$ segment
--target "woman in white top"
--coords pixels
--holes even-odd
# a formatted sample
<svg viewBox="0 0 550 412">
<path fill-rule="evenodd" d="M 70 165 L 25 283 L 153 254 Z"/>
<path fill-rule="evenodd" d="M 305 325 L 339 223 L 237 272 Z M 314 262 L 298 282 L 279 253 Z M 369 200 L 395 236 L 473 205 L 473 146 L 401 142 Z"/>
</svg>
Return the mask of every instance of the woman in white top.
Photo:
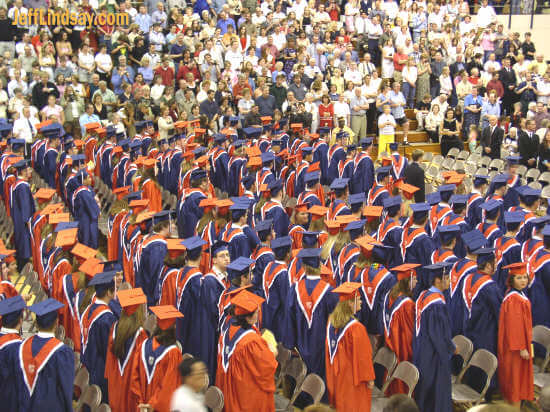
<svg viewBox="0 0 550 412">
<path fill-rule="evenodd" d="M 346 30 L 351 33 L 355 32 L 354 21 L 356 16 L 360 15 L 360 11 L 358 5 L 357 0 L 351 0 L 346 4 L 345 9 L 345 18 Z"/>
<path fill-rule="evenodd" d="M 550 103 L 550 77 L 546 72 L 542 77 L 537 83 L 537 91 L 538 89 L 537 97 L 537 101 L 547 105 Z"/>
<path fill-rule="evenodd" d="M 244 88 L 246 89 L 243 89 L 243 96 L 238 102 L 239 115 L 245 115 L 249 113 L 252 108 L 254 104 L 254 100 L 252 100 L 250 91 L 248 88 Z"/>
<path fill-rule="evenodd" d="M 453 86 L 452 85 L 452 80 L 450 74 L 450 70 L 448 66 L 444 66 L 442 70 L 442 73 L 439 78 L 440 84 L 440 94 L 445 94 L 450 97 L 452 90 Z"/>
<path fill-rule="evenodd" d="M 55 53 L 55 49 L 52 42 L 48 40 L 48 42 L 44 44 L 40 50 L 39 57 L 39 62 L 41 70 L 48 73 L 49 77 L 49 81 L 54 81 L 54 69 L 56 64 Z"/>
<path fill-rule="evenodd" d="M 343 94 L 340 94 L 337 102 L 334 103 L 334 115 L 337 120 L 339 117 L 343 117 L 346 121 L 345 125 L 349 127 L 350 121 L 350 107 Z"/>
<path fill-rule="evenodd" d="M 79 81 L 83 83 L 91 83 L 91 78 L 95 68 L 95 59 L 93 54 L 90 49 L 88 44 L 84 43 L 78 55 L 78 64 L 79 68 L 78 73 L 79 77 Z"/>
<path fill-rule="evenodd" d="M 407 103 L 407 108 L 414 108 L 414 102 L 416 93 L 417 69 L 414 64 L 414 58 L 410 57 L 407 62 L 402 71 L 403 82 L 402 87 L 402 91 L 404 96 Z"/>
<path fill-rule="evenodd" d="M 154 84 L 151 88 L 151 97 L 154 101 L 157 105 L 164 91 L 165 87 L 162 83 L 162 79 L 160 75 L 156 75 L 154 79 Z"/>
<path fill-rule="evenodd" d="M 433 104 L 430 113 L 426 116 L 425 121 L 425 129 L 430 139 L 434 143 L 439 143 L 439 131 L 442 125 L 443 121 L 443 115 L 438 104 Z"/>
<path fill-rule="evenodd" d="M 158 118 L 159 139 L 166 139 L 168 136 L 169 129 L 170 130 L 174 128 L 173 120 L 169 114 L 169 107 L 164 107 L 162 110 L 162 116 Z"/>
<path fill-rule="evenodd" d="M 106 80 L 110 79 L 110 73 L 113 67 L 112 59 L 109 53 L 107 53 L 107 48 L 105 44 L 102 44 L 99 49 L 99 51 L 96 55 L 94 60 L 97 68 L 97 72 L 99 73 L 102 80 Z"/>
<path fill-rule="evenodd" d="M 311 129 L 311 133 L 316 133 L 319 125 L 319 114 L 318 107 L 314 100 L 314 94 L 309 92 L 305 97 L 305 110 L 307 113 L 311 113 L 312 117 Z"/>
<path fill-rule="evenodd" d="M 394 69 L 393 56 L 395 51 L 394 49 L 392 40 L 388 39 L 382 49 L 382 79 L 389 79 L 393 78 Z"/>
<path fill-rule="evenodd" d="M 379 134 L 378 155 L 379 158 L 382 152 L 390 152 L 388 147 L 390 143 L 393 143 L 394 141 L 396 122 L 394 118 L 391 114 L 391 107 L 388 103 L 383 106 L 383 113 L 379 116 L 378 121 Z"/>
</svg>

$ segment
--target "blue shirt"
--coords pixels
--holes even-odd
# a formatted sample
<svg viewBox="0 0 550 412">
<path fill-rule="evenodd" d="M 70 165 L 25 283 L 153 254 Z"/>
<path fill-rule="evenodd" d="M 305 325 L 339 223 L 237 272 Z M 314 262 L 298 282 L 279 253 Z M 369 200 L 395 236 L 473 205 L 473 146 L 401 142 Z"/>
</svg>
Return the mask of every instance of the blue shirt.
<svg viewBox="0 0 550 412">
<path fill-rule="evenodd" d="M 143 33 L 148 33 L 150 29 L 152 24 L 152 20 L 150 16 L 147 14 L 139 14 L 135 17 L 135 21 L 138 25 L 140 29 Z"/>
<path fill-rule="evenodd" d="M 465 97 L 464 102 L 464 112 L 467 113 L 471 113 L 467 108 L 467 106 L 476 105 L 482 107 L 483 103 L 481 96 L 474 97 L 472 94 L 469 94 Z"/>
<path fill-rule="evenodd" d="M 96 122 L 100 122 L 100 120 L 99 116 L 95 114 L 89 115 L 85 113 L 79 117 L 79 123 L 81 127 L 82 136 L 86 136 L 86 130 L 85 125 L 87 124 Z"/>
<path fill-rule="evenodd" d="M 236 33 L 236 28 L 234 20 L 232 19 L 226 18 L 228 19 L 222 20 L 223 19 L 218 20 L 216 27 L 221 29 L 221 35 L 223 35 L 227 32 L 227 28 L 230 24 L 235 30 Z"/>
<path fill-rule="evenodd" d="M 488 101 L 484 101 L 486 102 L 483 102 L 481 114 L 482 116 L 482 128 L 484 128 L 488 126 L 489 125 L 489 121 L 487 117 L 487 116 L 494 115 L 500 118 L 501 112 L 500 104 L 497 100 L 494 104 L 492 104 Z"/>
<path fill-rule="evenodd" d="M 396 94 L 393 90 L 389 92 L 389 99 L 391 102 L 391 104 L 400 103 L 404 104 L 406 101 L 401 91 L 397 93 Z M 404 117 L 405 117 L 404 105 L 400 105 L 402 106 L 392 107 L 391 109 L 391 113 L 395 119 L 400 119 Z"/>
</svg>

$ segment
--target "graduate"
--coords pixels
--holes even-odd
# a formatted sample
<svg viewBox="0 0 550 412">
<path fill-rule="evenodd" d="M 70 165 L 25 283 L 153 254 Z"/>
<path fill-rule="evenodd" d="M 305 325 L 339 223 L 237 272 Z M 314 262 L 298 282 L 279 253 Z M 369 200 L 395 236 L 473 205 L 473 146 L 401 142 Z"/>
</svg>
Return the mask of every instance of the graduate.
<svg viewBox="0 0 550 412">
<path fill-rule="evenodd" d="M 327 214 L 327 220 L 334 220 L 336 216 L 343 215 L 347 215 L 351 213 L 350 209 L 346 203 L 346 200 L 348 196 L 348 185 L 350 179 L 345 178 L 339 179 L 334 179 L 330 185 L 330 188 L 333 192 L 334 198 L 329 206 L 329 210 Z"/>
<path fill-rule="evenodd" d="M 508 211 L 520 211 L 524 212 L 524 220 L 520 229 L 517 240 L 521 243 L 527 240 L 531 236 L 533 221 L 537 218 L 536 212 L 539 210 L 541 190 L 534 189 L 528 186 L 520 186 L 515 189 L 519 195 L 519 206 L 511 207 Z"/>
<path fill-rule="evenodd" d="M 508 186 L 507 188 L 508 175 L 504 174 L 499 174 L 494 176 L 489 187 L 485 200 L 485 203 L 491 200 L 496 200 L 499 204 L 499 215 L 501 219 L 499 219 L 498 224 L 502 231 L 504 231 L 503 214 L 506 209 L 504 207 L 504 202 L 503 197 L 507 194 Z M 481 221 L 484 220 L 482 212 Z M 513 190 L 517 194 L 518 193 Z"/>
<path fill-rule="evenodd" d="M 129 204 L 127 200 L 123 199 L 115 200 L 109 212 L 109 216 L 107 222 L 107 228 L 108 232 L 107 237 L 107 256 L 108 260 L 117 260 L 122 261 L 122 250 L 121 245 L 122 241 L 121 236 L 121 222 L 129 215 Z M 129 185 L 120 189 L 129 188 Z"/>
<path fill-rule="evenodd" d="M 195 236 L 181 241 L 181 243 L 186 249 L 186 257 L 185 264 L 180 271 L 176 284 L 176 307 L 185 317 L 176 319 L 176 336 L 182 347 L 183 353 L 190 353 L 197 358 L 201 353 L 201 333 L 197 333 L 197 325 L 200 325 L 201 319 L 200 303 L 201 283 L 201 279 L 203 275 L 199 268 L 203 247 L 207 243 L 199 237 Z"/>
<path fill-rule="evenodd" d="M 413 362 L 420 372 L 420 378 L 415 390 L 415 398 L 420 410 L 425 411 L 452 412 L 451 387 L 451 357 L 455 350 L 451 335 L 449 314 L 443 293 L 449 286 L 450 278 L 445 269 L 445 264 L 439 263 L 424 268 L 426 273 L 427 280 L 431 283 L 431 287 L 421 293 L 416 302 L 415 333 L 413 340 Z"/>
<path fill-rule="evenodd" d="M 175 320 L 183 316 L 173 305 L 149 307 L 157 318 L 157 326 L 152 336 L 144 341 L 138 350 L 137 358 L 133 365 L 130 381 L 130 391 L 135 402 L 132 406 L 132 411 L 144 408 L 160 412 L 169 412 L 171 396 L 181 383 L 181 377 L 178 371 L 178 366 L 182 360 L 181 350 L 176 346 Z"/>
<path fill-rule="evenodd" d="M 112 412 L 132 412 L 137 400 L 133 399 L 130 391 L 132 374 L 132 370 L 140 359 L 141 344 L 147 339 L 147 334 L 142 326 L 145 318 L 145 306 L 147 299 L 140 288 L 117 291 L 118 299 L 122 308 L 120 319 L 113 326 L 110 332 L 105 369 L 105 378 L 108 382 L 109 394 L 109 402 Z"/>
<path fill-rule="evenodd" d="M 270 249 L 270 244 L 273 238 L 273 223 L 271 219 L 257 222 L 254 228 L 261 243 L 256 248 L 250 257 L 255 261 L 252 272 L 252 282 L 254 286 L 254 293 L 263 296 L 263 275 L 266 267 L 269 263 L 274 261 L 275 257 L 271 248 Z"/>
<path fill-rule="evenodd" d="M 262 307 L 262 327 L 272 331 L 277 341 L 280 342 L 284 335 L 285 306 L 291 285 L 289 278 L 287 262 L 290 258 L 290 254 L 292 242 L 290 236 L 276 238 L 272 240 L 270 245 L 274 255 L 274 261 L 269 262 L 266 266 L 263 274 L 261 287 L 265 301 Z"/>
<path fill-rule="evenodd" d="M 10 390 L 18 394 L 17 410 L 25 411 L 40 410 L 69 412 L 73 410 L 74 360 L 74 353 L 70 348 L 54 337 L 54 333 L 58 325 L 57 316 L 57 310 L 63 305 L 54 299 L 50 298 L 29 307 L 29 310 L 36 314 L 36 324 L 38 328 L 38 333 L 24 340 L 19 346 L 13 375 L 10 380 L 11 386 Z"/>
<path fill-rule="evenodd" d="M 23 322 L 23 312 L 27 306 L 24 299 L 20 296 L 16 296 L 0 300 L 0 315 L 2 318 L 2 327 L 0 330 L 0 389 L 3 395 L 2 403 L 5 410 L 15 411 L 18 410 L 18 397 L 13 385 L 13 377 L 15 373 L 15 367 L 19 364 L 17 363 L 20 343 L 22 342 L 21 330 Z"/>
<path fill-rule="evenodd" d="M 445 216 L 441 221 L 439 228 L 444 225 L 458 225 L 460 229 L 460 234 L 468 232 L 470 228 L 465 219 L 466 213 L 466 208 L 468 199 L 468 195 L 452 195 L 449 202 L 453 210 Z M 456 256 L 461 258 L 465 256 L 466 251 L 465 246 L 462 241 L 461 236 L 456 237 L 456 243 L 453 249 L 453 251 Z M 436 232 L 433 237 L 438 244 L 440 240 L 438 235 L 438 231 L 436 228 Z"/>
<path fill-rule="evenodd" d="M 481 210 L 479 207 L 484 201 L 483 199 L 486 193 L 488 186 L 489 177 L 490 176 L 486 175 L 477 174 L 473 176 L 473 187 L 469 195 L 467 204 L 466 209 L 466 222 L 469 224 L 470 228 L 475 228 L 481 221 L 482 215 Z"/>
<path fill-rule="evenodd" d="M 533 325 L 539 325 L 550 326 L 550 314 L 547 308 L 550 303 L 550 225 L 546 225 L 542 230 L 543 240 L 544 247 L 533 255 L 529 262 L 530 273 L 532 277 L 530 280 L 528 287 L 525 291 L 531 303 L 532 309 L 532 313 Z"/>
<path fill-rule="evenodd" d="M 498 379 L 500 392 L 505 400 L 519 409 L 522 400 L 532 401 L 534 397 L 533 369 L 531 343 L 532 339 L 532 327 L 531 304 L 523 292 L 529 282 L 526 262 L 518 262 L 503 268 L 509 269 L 508 284 L 509 288 L 502 302 L 499 319 L 498 336 Z"/>
<path fill-rule="evenodd" d="M 44 137 L 48 138 L 44 154 L 44 164 L 42 170 L 44 179 L 48 185 L 52 188 L 57 189 L 56 181 L 56 177 L 57 161 L 59 155 L 60 133 L 60 129 L 53 129 L 43 133 Z"/>
<path fill-rule="evenodd" d="M 188 238 L 196 235 L 195 230 L 197 223 L 200 219 L 202 217 L 203 211 L 199 206 L 201 200 L 208 197 L 207 192 L 209 183 L 207 177 L 207 173 L 205 170 L 197 169 L 191 173 L 190 181 L 191 187 L 185 190 L 181 198 L 178 198 L 177 211 L 177 216 L 178 238 Z"/>
<path fill-rule="evenodd" d="M 434 250 L 431 255 L 431 264 L 446 262 L 454 263 L 460 259 L 455 255 L 454 251 L 458 238 L 461 237 L 461 227 L 458 225 L 442 225 L 437 228 L 436 233 L 440 241 L 441 247 Z"/>
<path fill-rule="evenodd" d="M 217 353 L 217 347 L 219 335 L 219 304 L 221 296 L 230 285 L 227 272 L 227 267 L 230 262 L 228 247 L 225 242 L 218 241 L 211 247 L 212 271 L 204 275 L 201 282 L 200 301 L 200 358 L 207 364 L 211 381 L 213 381 L 216 375 Z"/>
<path fill-rule="evenodd" d="M 135 276 L 136 287 L 141 287 L 148 299 L 148 305 L 151 306 L 155 303 L 155 296 L 158 292 L 158 284 L 160 277 L 164 260 L 168 252 L 166 239 L 170 233 L 170 211 L 163 211 L 153 215 L 152 219 L 153 227 L 152 233 L 144 236 L 140 247 L 139 258 L 139 264 Z"/>
<path fill-rule="evenodd" d="M 261 208 L 261 220 L 271 219 L 273 222 L 273 229 L 275 233 L 275 237 L 287 236 L 289 232 L 290 221 L 287 213 L 282 204 L 282 200 L 284 196 L 283 183 L 281 179 L 276 179 L 267 185 L 270 192 L 270 199 Z"/>
<path fill-rule="evenodd" d="M 398 362 L 407 361 L 412 361 L 412 343 L 415 327 L 415 303 L 411 298 L 416 281 L 416 273 L 415 269 L 421 265 L 417 264 L 402 264 L 402 265 L 392 268 L 392 272 L 396 273 L 397 281 L 392 288 L 386 295 L 384 301 L 382 318 L 384 326 L 384 331 L 385 345 L 396 354 Z M 408 389 L 402 381 L 398 380 L 394 380 L 390 385 L 386 391 L 386 397 L 399 393 L 408 394 Z"/>
<path fill-rule="evenodd" d="M 157 181 L 155 174 L 155 164 L 156 164 L 154 159 L 148 159 L 144 161 L 144 165 L 146 168 L 143 176 L 140 182 L 140 189 L 142 192 L 142 198 L 150 200 L 149 206 L 149 210 L 157 213 L 162 210 L 162 197 L 161 190 Z"/>
<path fill-rule="evenodd" d="M 83 313 L 81 317 L 82 355 L 82 364 L 88 369 L 90 376 L 90 384 L 95 384 L 99 386 L 102 392 L 102 401 L 108 404 L 108 386 L 105 377 L 105 364 L 107 356 L 109 337 L 112 325 L 116 322 L 116 317 L 112 312 L 109 306 L 109 302 L 115 297 L 115 284 L 114 277 L 116 272 L 113 271 L 97 273 L 89 283 L 88 286 L 94 286 L 95 290 L 95 298 Z"/>
<path fill-rule="evenodd" d="M 209 154 L 210 170 L 210 180 L 214 186 L 223 192 L 228 192 L 228 177 L 229 173 L 228 166 L 230 160 L 226 150 L 227 150 L 227 139 L 225 134 L 217 133 L 214 137 L 215 146 L 211 149 Z"/>
<path fill-rule="evenodd" d="M 14 243 L 16 251 L 17 266 L 19 273 L 32 255 L 31 246 L 31 238 L 29 222 L 35 212 L 35 205 L 30 186 L 28 182 L 32 175 L 32 171 L 29 160 L 22 160 L 13 165 L 18 171 L 18 177 L 11 189 L 10 198 L 10 208 L 14 229 Z"/>
<path fill-rule="evenodd" d="M 482 220 L 476 227 L 484 236 L 487 240 L 488 246 L 493 247 L 497 238 L 502 237 L 503 233 L 497 223 L 500 221 L 501 216 L 500 214 L 502 210 L 500 202 L 497 200 L 492 199 L 483 203 L 479 206 L 482 210 Z"/>
<path fill-rule="evenodd" d="M 465 277 L 462 296 L 465 308 L 463 334 L 472 341 L 474 353 L 477 349 L 485 349 L 497 356 L 498 322 L 503 295 L 497 283 L 491 280 L 496 268 L 494 248 L 480 248 L 472 253 L 477 256 L 477 271 L 469 274 Z M 475 388 L 482 388 L 484 381 L 482 374 L 475 367 L 467 372 L 466 380 Z"/>
<path fill-rule="evenodd" d="M 185 246 L 181 243 L 183 239 L 168 238 L 170 239 L 166 239 L 167 245 L 167 253 L 165 256 L 160 276 L 155 293 L 155 300 L 160 306 L 165 305 L 176 305 L 177 297 L 177 280 L 180 276 L 181 269 L 184 263 L 184 258 Z"/>
<path fill-rule="evenodd" d="M 400 222 L 401 214 L 401 196 L 395 196 L 384 199 L 383 204 L 383 209 L 385 213 L 385 217 L 379 225 L 376 237 L 379 242 L 392 248 L 388 262 L 388 266 L 391 267 L 400 265 L 403 261 L 403 257 L 401 253 L 401 244 L 403 229 Z"/>
<path fill-rule="evenodd" d="M 75 218 L 79 223 L 78 230 L 79 242 L 94 249 L 98 249 L 98 221 L 100 213 L 100 209 L 97 203 L 93 189 L 91 187 L 92 184 L 91 175 L 82 175 L 82 185 L 76 189 L 72 196 L 72 202 Z"/>
<path fill-rule="evenodd" d="M 530 237 L 522 244 L 521 253 L 521 262 L 530 262 L 537 253 L 544 248 L 543 238 L 542 231 L 546 224 L 550 223 L 550 215 L 545 215 L 532 220 L 532 232 Z"/>
<path fill-rule="evenodd" d="M 374 166 L 371 158 L 371 154 L 373 139 L 371 138 L 363 138 L 359 141 L 360 151 L 355 155 L 354 164 L 354 168 L 353 175 L 350 181 L 350 194 L 363 193 L 367 193 L 374 184 Z M 329 151 L 333 151 L 332 147 Z"/>
<path fill-rule="evenodd" d="M 330 182 L 334 181 L 334 179 L 338 178 L 338 166 L 340 162 L 346 158 L 346 149 L 342 145 L 342 138 L 344 133 L 340 132 L 336 133 L 335 142 L 329 149 L 327 154 L 328 162 L 328 167 L 327 180 Z M 366 187 L 364 191 L 357 187 L 357 193 L 362 192 L 366 192 L 367 188 Z M 374 177 L 374 168 L 372 165 L 372 172 L 371 179 L 375 178 Z M 350 186 L 350 192 L 352 189 Z"/>
<path fill-rule="evenodd" d="M 296 349 L 305 363 L 309 373 L 316 373 L 323 378 L 325 369 L 323 353 L 323 349 L 319 342 L 325 341 L 328 316 L 334 309 L 338 301 L 337 295 L 330 293 L 332 289 L 329 284 L 320 278 L 320 257 L 321 249 L 312 248 L 301 250 L 298 254 L 302 261 L 306 276 L 293 285 L 287 299 L 284 334 L 282 342 L 285 347 L 290 350 Z"/>
<path fill-rule="evenodd" d="M 506 233 L 495 241 L 495 245 L 496 267 L 495 272 L 492 278 L 498 285 L 503 295 L 507 288 L 508 271 L 504 267 L 513 263 L 517 263 L 521 261 L 521 249 L 522 245 L 517 241 L 516 237 L 519 233 L 520 227 L 523 222 L 524 213 L 519 211 L 517 212 L 504 212 L 504 220 L 506 228 Z"/>
<path fill-rule="evenodd" d="M 521 177 L 518 173 L 518 166 L 522 156 L 516 155 L 506 157 L 507 165 L 506 171 L 507 175 L 506 185 L 508 189 L 503 196 L 503 206 L 504 210 L 508 210 L 512 207 L 519 205 L 519 198 L 518 193 L 515 189 L 522 185 L 521 181 L 522 181 Z"/>
<path fill-rule="evenodd" d="M 297 199 L 297 202 L 303 204 L 303 203 L 307 204 L 310 208 L 315 205 L 324 206 L 325 204 L 324 193 L 322 187 L 319 183 L 320 177 L 320 171 L 312 171 L 305 174 L 304 181 L 306 184 L 306 190 L 301 193 L 300 194 Z"/>
<path fill-rule="evenodd" d="M 391 172 L 393 180 L 396 181 L 404 178 L 404 172 L 408 165 L 408 161 L 406 157 L 401 155 L 398 151 L 399 143 L 394 142 L 389 144 L 389 148 L 391 152 L 392 166 Z"/>
<path fill-rule="evenodd" d="M 361 301 L 358 291 L 361 287 L 360 283 L 352 282 L 346 282 L 332 291 L 339 296 L 339 301 L 329 317 L 327 328 L 325 345 L 326 385 L 330 404 L 339 411 L 362 412 L 369 412 L 371 408 L 371 392 L 374 385 L 375 374 L 372 361 L 371 346 L 367 332 L 364 326 L 353 317 L 361 309 Z"/>
<path fill-rule="evenodd" d="M 249 231 L 251 229 L 247 225 L 248 212 L 250 204 L 248 200 L 240 200 L 232 205 L 230 206 L 231 216 L 231 222 L 226 225 L 222 230 L 220 234 L 220 239 L 227 244 L 231 260 L 235 260 L 239 257 L 249 257 L 251 254 L 251 243 L 245 231 Z"/>
<path fill-rule="evenodd" d="M 347 221 L 350 222 L 345 226 L 344 231 L 346 234 L 346 239 L 349 236 L 345 245 L 340 252 L 338 256 L 338 266 L 337 285 L 350 280 L 350 274 L 353 270 L 353 266 L 360 255 L 360 248 L 355 241 L 363 235 L 366 221 L 366 219 L 362 219 L 360 220 Z M 350 195 L 354 197 L 358 195 Z"/>
<path fill-rule="evenodd" d="M 431 263 L 430 259 L 431 253 L 435 248 L 434 242 L 428 235 L 425 228 L 428 221 L 428 213 L 430 210 L 430 205 L 426 203 L 409 204 L 412 211 L 412 224 L 408 227 L 404 228 L 401 244 L 401 251 L 404 263 L 415 263 L 426 266 Z M 424 271 L 419 269 L 417 272 L 417 284 L 412 295 L 415 299 L 422 291 L 429 289 L 430 283 L 426 275 L 424 277 Z"/>
<path fill-rule="evenodd" d="M 372 186 L 368 192 L 367 199 L 367 205 L 372 206 L 383 206 L 383 200 L 391 195 L 388 191 L 388 187 L 390 180 L 390 174 L 391 166 L 383 166 L 376 169 L 376 184 Z"/>
<path fill-rule="evenodd" d="M 227 329 L 220 339 L 220 351 L 218 357 L 216 384 L 223 392 L 226 412 L 256 411 L 263 412 L 275 411 L 274 397 L 275 389 L 274 374 L 277 368 L 277 362 L 275 358 L 276 348 L 270 346 L 260 335 L 259 331 L 254 325 L 258 323 L 259 312 L 264 299 L 245 290 L 241 290 L 231 300 L 231 320 Z"/>
<path fill-rule="evenodd" d="M 347 146 L 346 153 L 346 157 L 338 163 L 338 178 L 346 178 L 350 179 L 353 177 L 355 164 L 354 163 L 356 152 L 356 144 L 351 144 Z"/>
</svg>

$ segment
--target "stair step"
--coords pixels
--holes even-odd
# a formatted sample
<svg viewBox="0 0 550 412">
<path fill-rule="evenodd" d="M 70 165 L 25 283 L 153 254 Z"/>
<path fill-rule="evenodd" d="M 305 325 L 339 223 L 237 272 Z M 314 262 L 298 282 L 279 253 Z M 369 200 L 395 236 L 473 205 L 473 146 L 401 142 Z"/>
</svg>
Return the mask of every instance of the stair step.
<svg viewBox="0 0 550 412">
<path fill-rule="evenodd" d="M 410 131 L 408 134 L 408 142 L 411 143 L 421 143 L 425 142 L 427 143 L 430 141 L 426 132 L 422 132 Z M 403 140 L 403 132 L 396 132 L 395 136 L 396 140 L 396 141 L 401 143 Z"/>
<path fill-rule="evenodd" d="M 423 150 L 425 152 L 431 152 L 435 154 L 440 154 L 441 152 L 440 148 L 440 144 L 436 143 L 412 143 L 406 146 L 405 147 L 405 154 L 408 158 L 409 157 L 411 156 L 413 151 L 417 149 Z"/>
<path fill-rule="evenodd" d="M 411 120 L 416 119 L 414 111 L 414 109 L 405 109 L 405 114 L 407 118 Z"/>
<path fill-rule="evenodd" d="M 418 127 L 418 123 L 416 119 L 415 118 L 413 119 L 409 119 L 409 130 L 414 130 Z M 398 125 L 397 124 L 396 129 L 397 131 L 402 130 L 403 130 L 402 126 Z"/>
</svg>

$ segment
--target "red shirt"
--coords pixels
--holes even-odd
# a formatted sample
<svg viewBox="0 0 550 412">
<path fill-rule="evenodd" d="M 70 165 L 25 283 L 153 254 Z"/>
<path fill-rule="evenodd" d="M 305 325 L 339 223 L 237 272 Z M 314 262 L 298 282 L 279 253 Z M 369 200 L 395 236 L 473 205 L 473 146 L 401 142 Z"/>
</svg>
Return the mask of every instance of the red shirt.
<svg viewBox="0 0 550 412">
<path fill-rule="evenodd" d="M 399 61 L 402 60 L 407 59 L 407 55 L 405 54 L 403 54 L 395 53 L 393 58 L 394 68 L 396 70 L 401 72 L 403 70 L 404 64 L 399 64 Z"/>
<path fill-rule="evenodd" d="M 156 69 L 155 70 L 155 75 L 159 75 L 162 79 L 162 84 L 165 86 L 171 86 L 174 84 L 174 80 L 175 76 L 174 71 L 171 67 L 165 67 L 161 66 Z"/>
</svg>

